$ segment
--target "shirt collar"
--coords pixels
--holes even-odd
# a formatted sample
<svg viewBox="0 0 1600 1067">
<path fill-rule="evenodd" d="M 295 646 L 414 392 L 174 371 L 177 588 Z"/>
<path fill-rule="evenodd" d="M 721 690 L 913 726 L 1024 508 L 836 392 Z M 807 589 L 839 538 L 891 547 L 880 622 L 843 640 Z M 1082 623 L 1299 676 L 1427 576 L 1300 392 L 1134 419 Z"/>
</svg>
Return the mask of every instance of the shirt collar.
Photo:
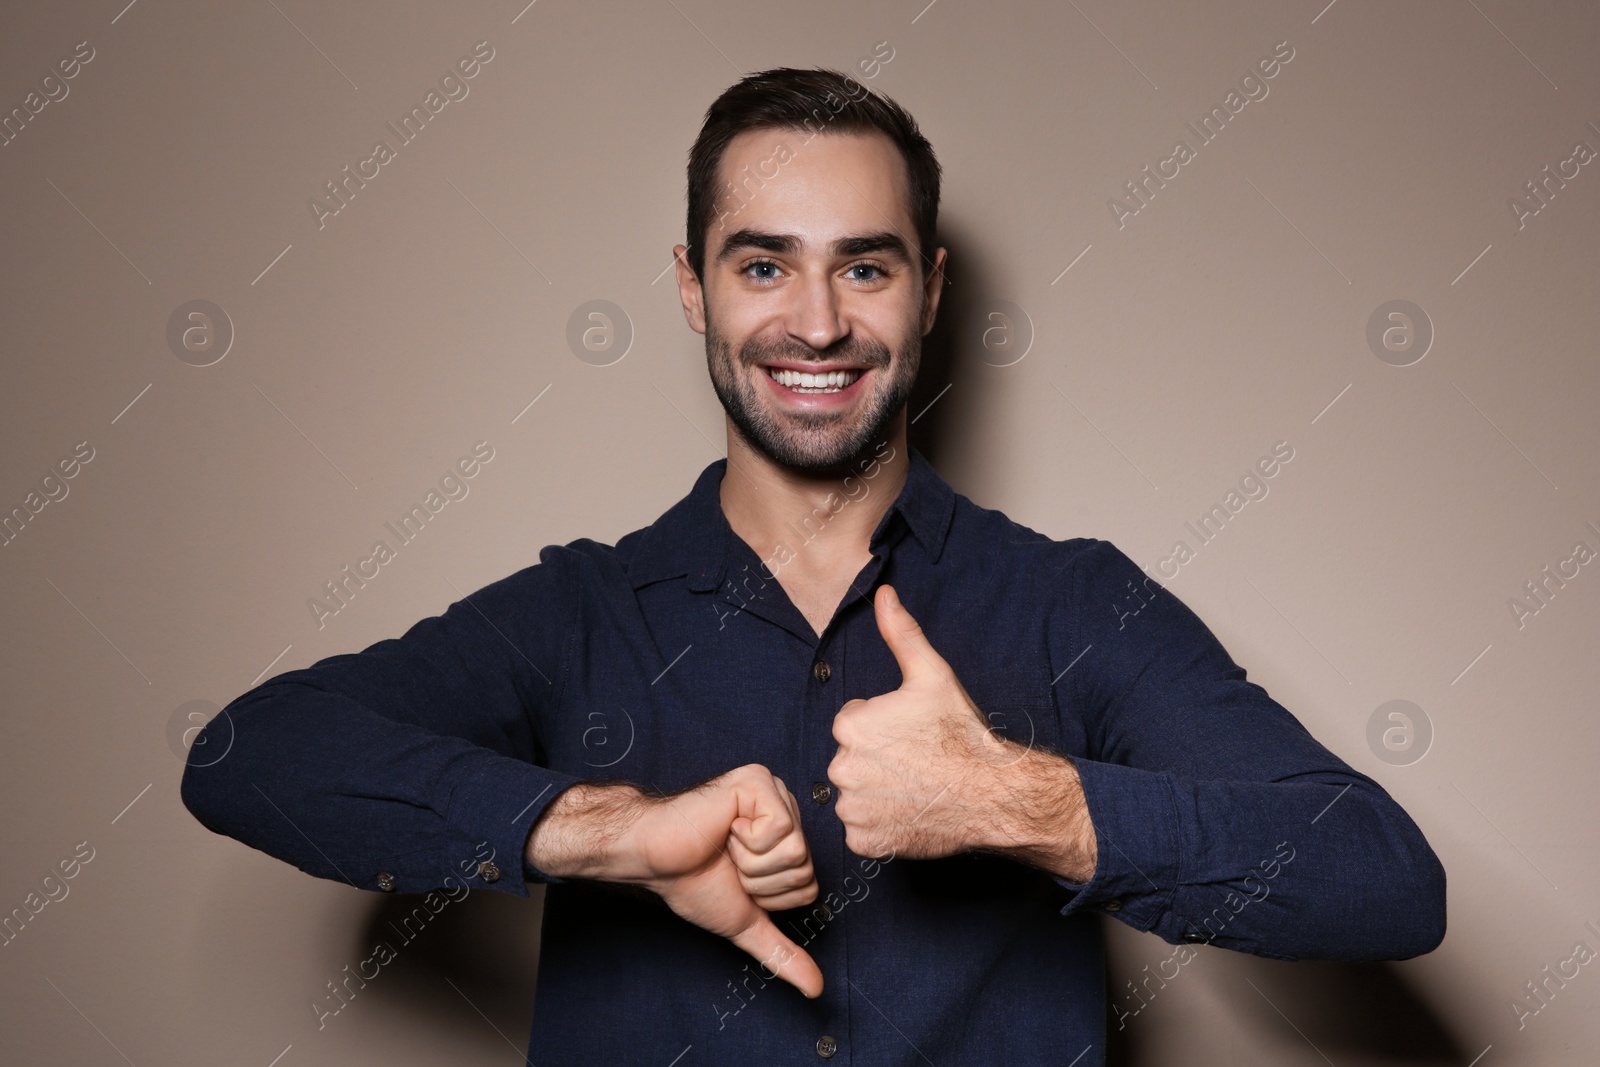
<svg viewBox="0 0 1600 1067">
<path fill-rule="evenodd" d="M 627 569 L 634 589 L 665 579 L 687 577 L 690 590 L 711 591 L 721 584 L 727 547 L 734 535 L 720 506 L 720 483 L 726 471 L 727 459 L 719 459 L 703 469 L 690 492 L 650 526 L 641 530 Z M 917 449 L 908 446 L 910 460 L 906 481 L 900 493 L 874 531 L 870 543 L 875 551 L 894 535 L 893 517 L 898 514 L 933 563 L 938 561 L 945 543 L 955 507 L 955 493 Z M 870 478 L 860 478 L 861 483 L 871 486 Z"/>
</svg>

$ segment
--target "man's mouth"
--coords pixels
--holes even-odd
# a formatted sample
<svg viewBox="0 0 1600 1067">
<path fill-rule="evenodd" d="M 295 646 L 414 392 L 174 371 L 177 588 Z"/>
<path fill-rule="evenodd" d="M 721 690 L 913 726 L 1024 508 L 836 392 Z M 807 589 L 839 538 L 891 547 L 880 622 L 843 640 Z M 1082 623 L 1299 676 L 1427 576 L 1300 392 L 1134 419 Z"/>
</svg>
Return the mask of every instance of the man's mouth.
<svg viewBox="0 0 1600 1067">
<path fill-rule="evenodd" d="M 863 369 L 845 369 L 814 373 L 766 366 L 765 371 L 775 382 L 795 392 L 803 394 L 815 394 L 840 392 L 855 383 L 865 373 Z"/>
</svg>

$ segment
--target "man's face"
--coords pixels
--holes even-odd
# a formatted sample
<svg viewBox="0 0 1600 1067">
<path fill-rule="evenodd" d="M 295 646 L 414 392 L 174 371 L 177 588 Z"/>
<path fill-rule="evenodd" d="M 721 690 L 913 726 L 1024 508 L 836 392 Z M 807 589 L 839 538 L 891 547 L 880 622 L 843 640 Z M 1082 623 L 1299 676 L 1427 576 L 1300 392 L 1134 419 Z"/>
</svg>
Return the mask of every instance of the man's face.
<svg viewBox="0 0 1600 1067">
<path fill-rule="evenodd" d="M 734 181 L 739 193 L 726 192 L 706 236 L 705 276 L 698 285 L 680 257 L 679 287 L 691 325 L 705 333 L 708 367 L 715 390 L 740 436 L 752 447 L 783 467 L 817 471 L 841 468 L 886 436 L 909 396 L 920 363 L 921 338 L 932 326 L 945 251 L 938 248 L 931 265 L 919 259 L 903 161 L 891 141 L 879 134 L 820 134 L 805 143 L 806 131 L 755 130 L 732 140 L 721 162 L 722 185 Z"/>
</svg>

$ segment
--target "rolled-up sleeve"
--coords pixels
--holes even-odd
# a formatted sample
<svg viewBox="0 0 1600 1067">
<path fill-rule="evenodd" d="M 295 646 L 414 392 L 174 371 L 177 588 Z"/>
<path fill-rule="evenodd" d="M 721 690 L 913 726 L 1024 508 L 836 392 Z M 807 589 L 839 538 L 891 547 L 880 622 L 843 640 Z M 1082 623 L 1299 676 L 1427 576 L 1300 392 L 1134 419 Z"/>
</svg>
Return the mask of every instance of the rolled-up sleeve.
<svg viewBox="0 0 1600 1067">
<path fill-rule="evenodd" d="M 1445 931 L 1445 872 L 1417 825 L 1380 785 L 1334 756 L 1237 664 L 1196 614 L 1108 541 L 1090 540 L 1072 564 L 1066 599 L 1051 621 L 1051 655 L 1066 668 L 1067 698 L 1084 725 L 1087 753 L 1075 762 L 1096 834 L 1098 865 L 1088 883 L 1055 879 L 1072 894 L 1062 914 L 1097 906 L 1170 942 L 1203 942 L 1279 959 L 1367 960 L 1408 958 L 1436 948 Z"/>
<path fill-rule="evenodd" d="M 481 589 L 395 637 L 276 676 L 234 699 L 208 723 L 193 745 L 180 788 L 183 802 L 203 825 L 316 875 L 367 889 L 419 893 L 465 885 L 527 896 L 529 881 L 564 881 L 527 865 L 522 855 L 529 830 L 557 795 L 580 779 L 545 766 L 535 725 L 537 709 L 554 709 L 560 700 L 567 641 L 573 638 L 580 612 L 574 567 L 563 565 L 563 549 L 545 548 L 538 563 Z"/>
</svg>

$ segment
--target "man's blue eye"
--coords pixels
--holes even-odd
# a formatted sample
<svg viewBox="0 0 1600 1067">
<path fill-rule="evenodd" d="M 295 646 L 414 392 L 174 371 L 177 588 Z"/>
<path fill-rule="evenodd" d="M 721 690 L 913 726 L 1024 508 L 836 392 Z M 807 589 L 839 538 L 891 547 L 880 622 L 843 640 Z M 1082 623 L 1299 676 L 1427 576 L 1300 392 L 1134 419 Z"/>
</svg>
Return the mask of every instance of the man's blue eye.
<svg viewBox="0 0 1600 1067">
<path fill-rule="evenodd" d="M 776 272 L 779 268 L 777 264 L 767 261 L 757 261 L 746 265 L 742 272 L 753 279 L 763 281 L 774 280 Z M 855 280 L 862 281 L 874 281 L 886 275 L 883 269 L 873 264 L 859 264 L 847 269 L 850 273 L 859 271 L 872 272 L 869 276 L 863 277 L 858 275 Z M 769 270 L 773 272 L 769 274 L 750 273 L 764 270 Z"/>
</svg>

